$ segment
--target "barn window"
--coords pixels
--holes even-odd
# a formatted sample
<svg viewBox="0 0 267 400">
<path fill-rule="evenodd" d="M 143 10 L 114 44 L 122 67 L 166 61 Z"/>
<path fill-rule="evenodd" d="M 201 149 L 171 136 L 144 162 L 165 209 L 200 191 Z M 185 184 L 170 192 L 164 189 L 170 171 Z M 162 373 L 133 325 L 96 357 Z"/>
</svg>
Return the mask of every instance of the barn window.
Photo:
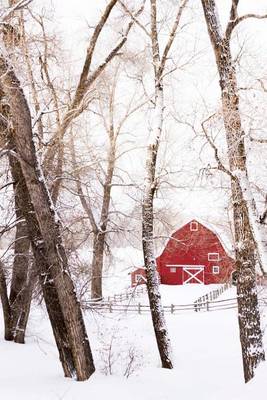
<svg viewBox="0 0 267 400">
<path fill-rule="evenodd" d="M 171 273 L 176 273 L 176 268 L 175 267 L 171 267 L 170 270 Z"/>
<path fill-rule="evenodd" d="M 208 253 L 208 261 L 219 261 L 219 253 Z"/>
<path fill-rule="evenodd" d="M 213 274 L 219 274 L 220 270 L 220 267 L 218 266 L 213 266 L 213 267 L 212 271 L 213 269 Z"/>
<path fill-rule="evenodd" d="M 135 282 L 138 283 L 142 282 L 143 278 L 144 279 L 142 275 L 140 274 L 136 274 L 135 277 Z"/>
<path fill-rule="evenodd" d="M 198 231 L 198 223 L 193 221 L 193 222 L 190 223 L 190 231 Z"/>
</svg>

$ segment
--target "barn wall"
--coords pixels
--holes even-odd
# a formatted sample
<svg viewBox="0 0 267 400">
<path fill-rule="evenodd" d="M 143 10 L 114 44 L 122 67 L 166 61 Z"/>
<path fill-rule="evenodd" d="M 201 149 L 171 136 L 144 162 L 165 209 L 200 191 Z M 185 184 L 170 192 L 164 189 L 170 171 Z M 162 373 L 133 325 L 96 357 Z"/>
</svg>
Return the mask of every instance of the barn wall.
<svg viewBox="0 0 267 400">
<path fill-rule="evenodd" d="M 160 276 L 161 283 L 171 285 L 182 285 L 186 279 L 191 278 L 190 283 L 198 283 L 199 280 L 205 284 L 224 283 L 231 279 L 231 275 L 235 267 L 235 263 L 233 259 L 229 257 L 216 234 L 206 227 L 197 221 L 193 220 L 175 232 L 170 239 L 162 253 L 157 259 L 157 265 Z M 196 274 L 196 278 L 193 279 L 183 266 L 200 266 L 204 267 L 203 271 L 195 269 L 190 270 L 191 274 Z M 140 268 L 132 273 L 132 285 L 135 284 L 136 274 L 141 274 L 145 275 L 144 269 Z M 207 258 L 209 253 L 219 253 L 219 261 L 211 261 Z M 193 232 L 190 228 L 192 222 L 197 224 L 198 229 Z M 213 274 L 213 266 L 219 266 L 219 274 Z M 173 268 L 168 266 L 173 264 Z M 174 268 L 176 268 L 174 273 Z"/>
</svg>

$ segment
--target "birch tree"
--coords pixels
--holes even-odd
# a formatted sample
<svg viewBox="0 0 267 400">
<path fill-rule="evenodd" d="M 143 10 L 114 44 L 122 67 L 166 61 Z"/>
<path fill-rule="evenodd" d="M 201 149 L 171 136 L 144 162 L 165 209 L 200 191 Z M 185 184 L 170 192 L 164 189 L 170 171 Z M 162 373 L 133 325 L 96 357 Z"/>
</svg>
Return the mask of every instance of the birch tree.
<svg viewBox="0 0 267 400">
<path fill-rule="evenodd" d="M 158 35 L 157 10 L 158 2 L 155 0 L 150 0 L 150 20 L 151 30 L 150 34 L 152 51 L 152 59 L 154 74 L 154 100 L 153 125 L 147 151 L 145 179 L 144 193 L 142 203 L 142 240 L 143 246 L 144 262 L 146 273 L 148 294 L 153 324 L 158 347 L 161 359 L 162 367 L 171 369 L 173 367 L 171 359 L 170 345 L 161 299 L 154 248 L 153 235 L 153 201 L 155 192 L 157 188 L 156 168 L 157 156 L 162 132 L 164 113 L 164 75 L 169 53 L 177 31 L 183 11 L 187 4 L 187 0 L 180 2 L 173 26 L 170 32 L 167 42 L 161 56 Z"/>
<path fill-rule="evenodd" d="M 232 198 L 235 238 L 236 267 L 237 271 L 238 316 L 245 382 L 249 381 L 254 375 L 255 369 L 260 362 L 265 359 L 260 322 L 260 318 L 257 295 L 255 266 L 256 264 L 255 249 L 261 254 L 261 241 L 257 236 L 257 232 L 255 224 L 256 218 L 256 209 L 249 185 L 248 174 L 246 162 L 246 147 L 240 111 L 236 72 L 230 46 L 231 36 L 234 29 L 239 23 L 248 18 L 262 18 L 267 17 L 250 14 L 238 17 L 238 6 L 239 0 L 232 0 L 229 22 L 224 33 L 221 28 L 215 0 L 202 0 L 202 4 L 208 32 L 215 56 L 220 81 L 222 112 L 228 149 L 228 155 L 229 169 L 219 162 L 220 169 L 229 174 L 231 181 Z M 261 264 L 266 263 L 260 256 Z"/>
</svg>

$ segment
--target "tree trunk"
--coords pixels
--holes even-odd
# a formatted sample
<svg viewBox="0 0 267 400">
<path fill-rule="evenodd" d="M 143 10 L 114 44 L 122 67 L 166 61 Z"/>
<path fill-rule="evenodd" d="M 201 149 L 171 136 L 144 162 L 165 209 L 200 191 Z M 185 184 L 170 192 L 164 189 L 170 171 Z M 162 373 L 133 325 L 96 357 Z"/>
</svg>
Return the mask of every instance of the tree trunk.
<svg viewBox="0 0 267 400">
<path fill-rule="evenodd" d="M 31 227 L 29 219 L 31 214 L 27 213 L 28 230 L 36 231 L 39 226 L 40 235 L 37 241 L 33 241 L 33 250 L 35 254 L 37 247 L 45 261 L 42 265 L 41 277 L 44 291 L 48 291 L 47 300 L 47 307 L 56 339 L 61 342 L 61 361 L 67 363 L 63 366 L 65 375 L 75 377 L 79 380 L 87 380 L 94 371 L 94 366 L 89 343 L 81 311 L 69 272 L 66 254 L 62 242 L 59 222 L 57 218 L 39 166 L 33 141 L 30 111 L 19 82 L 11 66 L 7 64 L 6 60 L 1 56 L 0 61 L 1 84 L 9 102 L 14 130 L 14 142 L 21 169 L 37 221 L 37 226 Z M 53 309 L 56 305 L 61 316 L 61 326 L 57 321 Z M 63 350 L 67 345 L 67 351 Z M 67 339 L 66 345 L 63 340 Z M 56 336 L 58 329 L 58 338 Z"/>
<path fill-rule="evenodd" d="M 255 268 L 256 264 L 255 255 L 255 243 L 250 224 L 247 205 L 244 199 L 237 172 L 239 172 L 247 177 L 246 156 L 244 138 L 239 107 L 239 100 L 235 67 L 231 55 L 229 37 L 223 36 L 220 30 L 220 24 L 214 0 L 202 0 L 202 4 L 206 21 L 208 32 L 214 51 L 220 82 L 223 117 L 226 135 L 228 150 L 229 167 L 233 177 L 231 183 L 236 249 L 236 263 L 238 275 L 237 284 L 239 321 L 240 338 L 242 351 L 244 375 L 245 382 L 249 381 L 254 375 L 254 371 L 257 366 L 265 357 L 262 339 L 262 334 L 260 326 L 260 316 L 257 297 Z"/>
<path fill-rule="evenodd" d="M 236 249 L 237 290 L 238 308 L 238 314 L 240 337 L 242 352 L 244 378 L 246 383 L 253 378 L 255 369 L 261 361 L 265 359 L 265 355 L 263 346 L 257 292 L 255 266 L 256 262 L 255 257 L 255 247 L 251 233 L 248 217 L 247 207 L 245 202 L 242 198 L 242 191 L 237 182 L 232 182 L 233 203 L 235 239 L 237 244 Z"/>
<path fill-rule="evenodd" d="M 93 253 L 92 268 L 91 295 L 92 299 L 96 299 L 101 300 L 103 296 L 102 292 L 103 290 L 102 284 L 105 243 L 107 232 L 109 212 L 111 197 L 111 185 L 113 177 L 115 164 L 115 142 L 112 137 L 110 145 L 110 149 L 108 157 L 108 164 L 106 176 L 104 185 L 102 205 L 100 219 L 100 229 L 97 229 L 94 233 Z"/>
<path fill-rule="evenodd" d="M 146 273 L 148 294 L 153 325 L 158 348 L 163 368 L 173 369 L 171 359 L 170 344 L 163 309 L 161 302 L 161 296 L 159 290 L 159 282 L 155 257 L 154 252 L 154 248 L 153 227 L 154 223 L 153 204 L 154 194 L 156 189 L 155 174 L 157 156 L 160 134 L 161 136 L 163 117 L 163 88 L 159 86 L 156 91 L 155 103 L 155 125 L 151 144 L 148 147 L 146 167 L 145 186 L 142 204 L 142 242 L 143 246 L 144 262 Z"/>
<path fill-rule="evenodd" d="M 71 377 L 74 367 L 74 363 L 71 351 L 71 345 L 69 342 L 68 334 L 61 306 L 60 305 L 57 293 L 50 270 L 46 252 L 36 216 L 32 206 L 25 180 L 18 160 L 14 157 L 10 157 L 10 163 L 13 179 L 20 182 L 20 184 L 17 188 L 17 193 L 18 205 L 22 211 L 27 223 L 29 237 L 32 245 L 35 263 L 41 284 L 48 313 L 51 323 L 54 335 L 59 352 L 64 372 L 66 377 Z M 15 153 L 15 149 L 12 137 L 10 139 L 10 150 Z"/>
<path fill-rule="evenodd" d="M 11 326 L 11 312 L 10 307 L 7 290 L 6 280 L 5 276 L 4 267 L 0 259 L 0 295 L 2 304 L 4 320 L 5 332 L 4 336 L 6 341 L 12 341 L 13 339 L 12 331 Z"/>
<path fill-rule="evenodd" d="M 103 297 L 102 288 L 103 262 L 104 261 L 105 239 L 105 234 L 99 232 L 94 233 L 93 250 L 92 268 L 91 291 L 91 299 L 97 301 L 102 300 Z"/>
<path fill-rule="evenodd" d="M 22 212 L 18 205 L 19 201 L 16 186 L 20 186 L 20 182 L 15 181 L 15 176 L 12 174 L 13 179 L 15 183 L 14 186 L 15 199 L 16 217 L 17 220 L 15 241 L 14 256 L 10 294 L 9 299 L 11 311 L 12 331 L 14 341 L 18 343 L 25 343 L 25 332 L 29 314 L 32 294 L 35 281 L 34 276 L 35 274 L 30 261 L 30 242 L 28 236 L 28 230 L 26 221 L 24 220 Z"/>
</svg>

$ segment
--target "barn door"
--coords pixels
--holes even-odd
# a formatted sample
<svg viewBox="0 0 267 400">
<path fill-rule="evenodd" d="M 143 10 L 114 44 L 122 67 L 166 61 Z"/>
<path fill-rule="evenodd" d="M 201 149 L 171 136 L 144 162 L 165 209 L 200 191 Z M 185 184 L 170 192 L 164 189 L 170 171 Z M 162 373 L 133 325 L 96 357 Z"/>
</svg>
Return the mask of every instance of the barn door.
<svg viewBox="0 0 267 400">
<path fill-rule="evenodd" d="M 188 267 L 183 267 L 183 284 L 195 283 L 202 284 L 204 283 L 204 267 L 190 266 Z"/>
</svg>

